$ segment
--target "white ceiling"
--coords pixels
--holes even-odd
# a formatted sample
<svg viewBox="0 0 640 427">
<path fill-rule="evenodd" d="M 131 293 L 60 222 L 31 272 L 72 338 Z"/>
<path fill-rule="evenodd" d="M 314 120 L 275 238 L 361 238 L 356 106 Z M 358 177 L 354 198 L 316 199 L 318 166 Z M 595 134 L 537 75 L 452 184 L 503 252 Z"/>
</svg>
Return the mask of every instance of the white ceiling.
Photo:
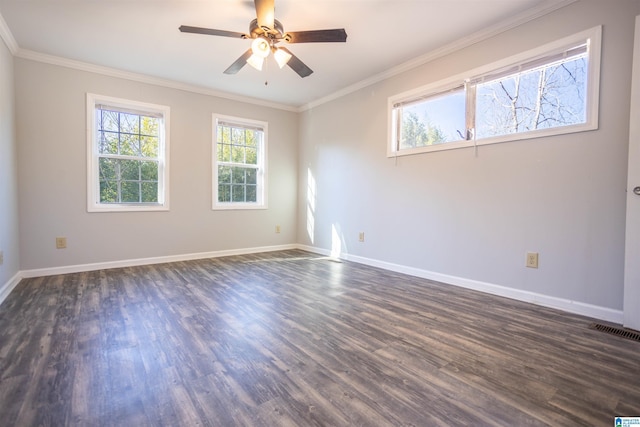
<svg viewBox="0 0 640 427">
<path fill-rule="evenodd" d="M 181 24 L 248 33 L 249 22 L 256 17 L 253 2 L 245 0 L 0 0 L 0 26 L 0 33 L 17 56 L 77 61 L 158 78 L 237 96 L 248 97 L 289 107 L 300 107 L 354 87 L 408 63 L 415 63 L 447 47 L 461 46 L 567 4 L 567 0 L 275 0 L 275 15 L 287 31 L 344 28 L 348 34 L 347 43 L 325 43 L 291 44 L 286 46 L 315 72 L 302 80 L 291 68 L 279 69 L 272 58 L 267 69 L 260 72 L 247 65 L 237 75 L 226 75 L 222 72 L 250 46 L 250 40 L 182 33 L 177 30 Z"/>
</svg>

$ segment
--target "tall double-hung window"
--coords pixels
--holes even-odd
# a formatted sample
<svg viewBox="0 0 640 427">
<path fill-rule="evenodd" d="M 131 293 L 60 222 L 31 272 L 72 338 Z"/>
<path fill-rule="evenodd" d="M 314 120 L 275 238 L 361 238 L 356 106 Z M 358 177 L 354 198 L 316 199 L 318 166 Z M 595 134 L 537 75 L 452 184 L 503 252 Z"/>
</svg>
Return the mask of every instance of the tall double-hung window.
<svg viewBox="0 0 640 427">
<path fill-rule="evenodd" d="M 91 94 L 87 94 L 88 150 L 88 182 L 87 186 L 88 212 L 169 210 L 169 107 Z"/>
<path fill-rule="evenodd" d="M 592 29 L 456 77 L 389 98 L 390 133 L 388 155 L 393 156 L 464 147 L 597 129 L 601 26 Z"/>
<path fill-rule="evenodd" d="M 266 186 L 266 180 L 267 122 L 213 114 L 213 209 L 258 209 L 267 207 Z"/>
</svg>

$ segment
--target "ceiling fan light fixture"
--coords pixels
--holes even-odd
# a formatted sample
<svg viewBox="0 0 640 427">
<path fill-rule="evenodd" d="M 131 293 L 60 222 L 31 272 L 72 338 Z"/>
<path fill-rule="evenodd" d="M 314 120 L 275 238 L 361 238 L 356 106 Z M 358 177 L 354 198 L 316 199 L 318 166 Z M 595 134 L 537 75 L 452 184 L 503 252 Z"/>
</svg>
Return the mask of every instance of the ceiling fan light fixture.
<svg viewBox="0 0 640 427">
<path fill-rule="evenodd" d="M 261 72 L 264 61 L 264 57 L 257 55 L 254 53 L 245 61 L 254 68 L 259 71 Z"/>
<path fill-rule="evenodd" d="M 270 43 L 266 38 L 262 37 L 258 37 L 253 40 L 251 46 L 251 50 L 252 48 L 253 55 L 258 56 L 262 58 L 266 58 L 269 54 L 270 50 Z"/>
<path fill-rule="evenodd" d="M 280 68 L 287 65 L 302 78 L 312 75 L 313 71 L 289 50 L 283 47 L 277 48 L 275 45 L 281 42 L 294 43 L 308 43 L 345 42 L 348 37 L 344 28 L 319 30 L 296 31 L 285 33 L 283 25 L 274 16 L 275 9 L 274 4 L 276 0 L 253 0 L 257 17 L 250 22 L 248 33 L 182 25 L 178 28 L 180 32 L 218 36 L 251 40 L 251 46 L 225 70 L 223 74 L 236 74 L 247 62 L 254 68 L 261 70 L 264 65 L 264 61 L 272 51 Z"/>
<path fill-rule="evenodd" d="M 279 67 L 282 68 L 287 64 L 290 59 L 291 59 L 292 55 L 283 49 L 279 48 L 278 48 L 274 50 L 274 57 Z"/>
</svg>

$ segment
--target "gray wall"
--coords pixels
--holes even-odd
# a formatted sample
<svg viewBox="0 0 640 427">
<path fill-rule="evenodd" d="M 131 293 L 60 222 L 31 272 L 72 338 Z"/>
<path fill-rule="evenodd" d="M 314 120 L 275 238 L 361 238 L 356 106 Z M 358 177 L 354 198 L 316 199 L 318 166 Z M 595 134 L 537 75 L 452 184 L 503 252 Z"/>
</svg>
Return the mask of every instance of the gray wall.
<svg viewBox="0 0 640 427">
<path fill-rule="evenodd" d="M 14 86 L 14 61 L 11 53 L 2 41 L 0 41 L 0 249 L 4 254 L 4 263 L 0 267 L 0 293 L 4 285 L 8 284 L 9 280 L 17 274 L 20 268 L 18 225 L 18 187 L 16 139 L 15 135 Z"/>
<path fill-rule="evenodd" d="M 22 59 L 15 59 L 15 79 L 20 207 L 21 270 L 25 270 L 258 247 L 293 244 L 296 238 L 297 164 L 297 113 L 259 106 L 173 89 Z M 87 92 L 171 106 L 170 137 L 170 212 L 86 213 L 86 123 L 85 96 Z M 212 116 L 213 112 L 267 121 L 269 125 L 268 154 L 268 209 L 249 211 L 211 211 L 211 160 Z M 55 249 L 55 236 L 67 237 L 67 249 Z M 275 234 L 275 225 L 280 225 L 282 232 Z"/>
<path fill-rule="evenodd" d="M 626 180 L 630 91 L 634 17 L 640 13 L 639 1 L 617 0 L 613 2 L 582 0 L 532 22 L 300 114 L 300 175 L 298 242 L 327 250 L 339 246 L 344 253 L 364 259 L 381 261 L 427 271 L 616 310 L 622 310 Z M 603 28 L 599 130 L 588 132 L 479 147 L 477 158 L 471 148 L 387 159 L 387 97 L 478 67 L 601 24 Z M 526 251 L 540 252 L 540 269 L 529 269 L 524 267 Z M 365 232 L 365 243 L 358 242 L 358 232 Z M 313 176 L 315 187 L 309 192 L 309 176 Z"/>
</svg>

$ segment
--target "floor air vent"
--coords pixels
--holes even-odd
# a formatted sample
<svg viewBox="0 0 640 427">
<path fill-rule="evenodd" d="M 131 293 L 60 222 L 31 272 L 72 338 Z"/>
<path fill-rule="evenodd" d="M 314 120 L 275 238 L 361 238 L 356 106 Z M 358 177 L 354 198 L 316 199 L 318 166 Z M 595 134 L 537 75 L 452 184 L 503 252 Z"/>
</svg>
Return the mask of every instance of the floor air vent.
<svg viewBox="0 0 640 427">
<path fill-rule="evenodd" d="M 625 338 L 640 342 L 640 332 L 635 331 L 630 329 L 619 327 L 614 327 L 596 323 L 592 323 L 590 326 L 590 329 L 598 330 L 606 333 L 616 335 Z"/>
</svg>

